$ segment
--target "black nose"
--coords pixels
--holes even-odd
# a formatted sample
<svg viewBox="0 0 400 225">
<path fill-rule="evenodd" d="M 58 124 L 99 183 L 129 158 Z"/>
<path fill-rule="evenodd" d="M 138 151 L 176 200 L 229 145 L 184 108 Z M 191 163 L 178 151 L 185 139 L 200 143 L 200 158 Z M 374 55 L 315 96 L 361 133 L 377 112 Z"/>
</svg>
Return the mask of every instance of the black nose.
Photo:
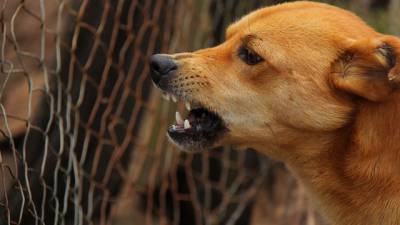
<svg viewBox="0 0 400 225">
<path fill-rule="evenodd" d="M 162 77 L 167 76 L 172 71 L 176 70 L 178 67 L 177 65 L 172 58 L 166 55 L 160 54 L 156 54 L 151 57 L 150 61 L 150 65 L 152 72 L 152 77 L 153 81 L 157 84 L 160 81 Z"/>
</svg>

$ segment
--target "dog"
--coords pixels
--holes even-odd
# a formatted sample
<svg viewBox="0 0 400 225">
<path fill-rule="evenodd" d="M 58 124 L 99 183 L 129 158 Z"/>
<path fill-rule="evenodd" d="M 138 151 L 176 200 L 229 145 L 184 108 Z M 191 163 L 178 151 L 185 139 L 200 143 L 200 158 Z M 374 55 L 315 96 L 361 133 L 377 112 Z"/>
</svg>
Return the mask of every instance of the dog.
<svg viewBox="0 0 400 225">
<path fill-rule="evenodd" d="M 200 151 L 224 144 L 253 148 L 266 155 L 283 161 L 305 187 L 309 196 L 329 225 L 400 225 L 400 91 L 400 39 L 377 32 L 351 12 L 322 3 L 297 1 L 260 9 L 250 13 L 231 25 L 226 32 L 226 40 L 218 46 L 189 53 L 153 55 L 150 61 L 153 81 L 166 97 L 175 101 L 183 101 L 190 110 L 185 118 L 178 111 L 175 124 L 170 126 L 167 132 L 171 141 L 180 148 L 189 151 Z"/>
</svg>

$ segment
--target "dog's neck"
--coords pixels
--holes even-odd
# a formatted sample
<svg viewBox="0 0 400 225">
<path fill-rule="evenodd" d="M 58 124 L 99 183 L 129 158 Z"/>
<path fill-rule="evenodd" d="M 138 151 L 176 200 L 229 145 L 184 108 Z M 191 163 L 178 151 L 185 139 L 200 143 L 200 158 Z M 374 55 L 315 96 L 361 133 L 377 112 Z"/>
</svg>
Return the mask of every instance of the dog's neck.
<svg viewBox="0 0 400 225">
<path fill-rule="evenodd" d="M 289 167 L 306 187 L 320 209 L 332 225 L 365 225 L 374 224 L 393 225 L 400 224 L 400 100 L 400 94 L 388 102 L 361 104 L 354 121 L 349 127 L 336 132 L 319 136 L 315 138 L 310 138 L 294 152 L 307 152 L 307 154 L 297 154 L 289 159 L 287 163 Z"/>
</svg>

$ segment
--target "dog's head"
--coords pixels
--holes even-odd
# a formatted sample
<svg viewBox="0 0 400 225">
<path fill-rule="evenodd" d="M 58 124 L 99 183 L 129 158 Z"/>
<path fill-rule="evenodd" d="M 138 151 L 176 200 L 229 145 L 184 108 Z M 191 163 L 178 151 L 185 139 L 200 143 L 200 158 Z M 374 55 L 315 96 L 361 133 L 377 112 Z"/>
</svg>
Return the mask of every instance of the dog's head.
<svg viewBox="0 0 400 225">
<path fill-rule="evenodd" d="M 400 50 L 400 42 L 395 38 L 378 34 L 356 16 L 344 10 L 324 4 L 307 2 L 296 2 L 260 9 L 246 16 L 228 28 L 225 42 L 218 46 L 193 52 L 170 55 L 154 55 L 151 61 L 154 83 L 168 95 L 191 104 L 192 108 L 186 119 L 177 118 L 177 123 L 169 128 L 168 133 L 174 143 L 186 150 L 204 149 L 223 143 L 227 143 L 274 150 L 289 149 L 303 141 L 312 134 L 320 134 L 340 129 L 350 122 L 359 101 L 383 101 L 389 98 L 398 84 L 396 55 Z"/>
</svg>

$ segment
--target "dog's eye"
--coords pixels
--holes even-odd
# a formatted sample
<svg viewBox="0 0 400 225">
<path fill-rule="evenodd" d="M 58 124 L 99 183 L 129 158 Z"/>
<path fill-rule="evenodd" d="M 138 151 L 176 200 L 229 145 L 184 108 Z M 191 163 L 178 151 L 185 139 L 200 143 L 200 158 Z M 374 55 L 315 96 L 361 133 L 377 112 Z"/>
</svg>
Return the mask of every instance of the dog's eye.
<svg viewBox="0 0 400 225">
<path fill-rule="evenodd" d="M 263 58 L 253 51 L 245 47 L 241 47 L 239 50 L 238 55 L 239 58 L 247 64 L 250 65 L 255 65 L 263 61 Z"/>
</svg>

